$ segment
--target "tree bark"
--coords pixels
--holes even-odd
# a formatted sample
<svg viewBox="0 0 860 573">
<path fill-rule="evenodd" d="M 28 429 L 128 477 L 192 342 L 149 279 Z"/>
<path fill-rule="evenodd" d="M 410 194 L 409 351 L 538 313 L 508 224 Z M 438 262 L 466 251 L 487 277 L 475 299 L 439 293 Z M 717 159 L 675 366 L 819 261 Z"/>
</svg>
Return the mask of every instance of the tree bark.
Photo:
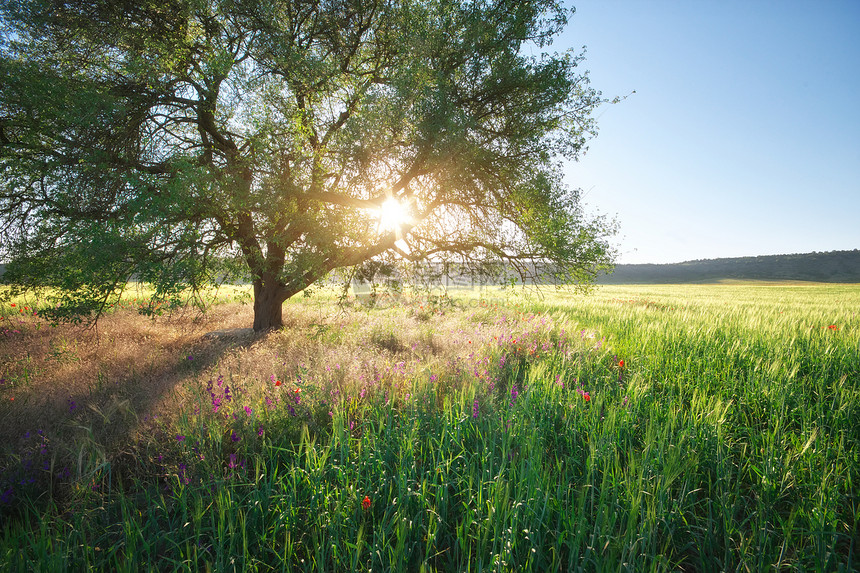
<svg viewBox="0 0 860 573">
<path fill-rule="evenodd" d="M 253 331 L 258 332 L 281 328 L 283 324 L 282 306 L 287 297 L 285 286 L 274 280 L 255 279 L 254 284 L 254 314 Z"/>
</svg>

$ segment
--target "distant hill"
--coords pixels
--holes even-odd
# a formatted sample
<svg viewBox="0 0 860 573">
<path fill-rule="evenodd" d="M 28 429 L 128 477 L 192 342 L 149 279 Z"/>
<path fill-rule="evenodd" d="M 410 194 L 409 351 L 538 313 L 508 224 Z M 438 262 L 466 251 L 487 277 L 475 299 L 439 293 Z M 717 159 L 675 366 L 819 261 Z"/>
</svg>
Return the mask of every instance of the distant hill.
<svg viewBox="0 0 860 573">
<path fill-rule="evenodd" d="M 618 264 L 612 274 L 598 276 L 597 284 L 661 284 L 684 283 L 712 283 L 730 280 L 800 281 L 840 283 L 860 283 L 860 250 L 800 254 L 776 255 L 750 257 L 697 260 L 671 264 Z M 5 269 L 5 265 L 0 264 L 0 276 Z"/>
<path fill-rule="evenodd" d="M 673 264 L 645 264 L 617 265 L 613 273 L 598 277 L 598 284 L 708 283 L 729 280 L 792 281 L 829 282 L 838 283 L 860 283 L 860 250 L 797 254 L 697 260 Z"/>
</svg>

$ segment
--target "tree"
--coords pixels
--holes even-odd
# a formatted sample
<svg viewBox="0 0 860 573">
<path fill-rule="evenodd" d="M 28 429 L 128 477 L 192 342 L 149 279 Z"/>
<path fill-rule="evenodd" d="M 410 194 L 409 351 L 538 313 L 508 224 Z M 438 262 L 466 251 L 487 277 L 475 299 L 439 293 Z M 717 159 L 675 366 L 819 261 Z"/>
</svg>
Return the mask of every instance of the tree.
<svg viewBox="0 0 860 573">
<path fill-rule="evenodd" d="M 554 279 L 586 284 L 611 262 L 610 223 L 584 215 L 576 193 L 563 186 L 558 162 L 577 157 L 594 131 L 592 112 L 603 100 L 580 71 L 581 54 L 544 52 L 567 21 L 568 12 L 555 0 L 307 0 L 0 0 L 3 35 L 0 50 L 0 219 L 7 270 L 2 280 L 23 288 L 52 287 L 57 294 L 56 317 L 95 313 L 117 298 L 131 277 L 153 284 L 158 298 L 206 284 L 229 261 L 240 264 L 254 285 L 254 330 L 282 326 L 281 303 L 336 270 L 384 256 L 417 262 L 447 255 L 475 265 L 498 260 L 527 275 L 540 265 Z"/>
</svg>

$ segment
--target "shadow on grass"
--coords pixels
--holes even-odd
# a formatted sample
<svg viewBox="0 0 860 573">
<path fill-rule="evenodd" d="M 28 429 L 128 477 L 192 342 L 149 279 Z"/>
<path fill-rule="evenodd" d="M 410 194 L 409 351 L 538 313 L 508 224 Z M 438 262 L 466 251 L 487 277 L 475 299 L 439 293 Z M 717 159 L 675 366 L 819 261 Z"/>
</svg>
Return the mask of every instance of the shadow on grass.
<svg viewBox="0 0 860 573">
<path fill-rule="evenodd" d="M 86 481 L 99 467 L 110 467 L 121 475 L 135 471 L 141 461 L 136 459 L 136 446 L 144 439 L 151 439 L 160 424 L 159 416 L 170 416 L 188 396 L 188 382 L 194 382 L 200 374 L 214 367 L 226 353 L 249 348 L 268 335 L 238 325 L 252 322 L 248 307 L 225 305 L 203 316 L 191 313 L 152 320 L 125 310 L 103 318 L 94 330 L 70 326 L 52 327 L 35 319 L 20 323 L 15 335 L 0 337 L 0 476 L 0 514 L 13 508 L 15 499 L 31 498 L 62 500 L 69 486 Z"/>
</svg>

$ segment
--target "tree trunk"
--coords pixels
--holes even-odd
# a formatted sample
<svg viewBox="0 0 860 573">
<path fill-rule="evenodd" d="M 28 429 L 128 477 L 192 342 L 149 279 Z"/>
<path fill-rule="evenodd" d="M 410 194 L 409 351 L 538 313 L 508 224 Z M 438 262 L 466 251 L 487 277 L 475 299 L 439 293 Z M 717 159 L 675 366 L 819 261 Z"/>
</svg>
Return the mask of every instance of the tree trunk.
<svg viewBox="0 0 860 573">
<path fill-rule="evenodd" d="M 283 325 L 282 306 L 287 297 L 285 287 L 275 280 L 266 280 L 256 279 L 254 283 L 254 317 L 253 328 L 255 332 L 281 328 Z"/>
</svg>

